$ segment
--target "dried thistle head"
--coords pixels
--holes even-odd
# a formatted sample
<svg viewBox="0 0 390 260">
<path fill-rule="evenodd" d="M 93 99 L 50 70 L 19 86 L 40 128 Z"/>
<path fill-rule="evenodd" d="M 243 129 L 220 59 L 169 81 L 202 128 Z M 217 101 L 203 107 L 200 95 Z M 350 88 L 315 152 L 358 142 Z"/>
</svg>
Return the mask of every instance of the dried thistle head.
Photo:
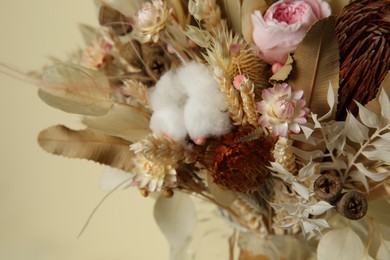
<svg viewBox="0 0 390 260">
<path fill-rule="evenodd" d="M 345 119 L 348 110 L 355 114 L 359 111 L 354 99 L 362 104 L 365 104 L 376 96 L 379 87 L 390 68 L 390 2 L 387 0 L 356 0 L 347 6 L 338 14 L 336 22 L 336 32 L 338 39 L 340 50 L 340 77 L 339 100 L 337 115 L 337 119 L 341 120 Z"/>
<path fill-rule="evenodd" d="M 244 75 L 255 84 L 255 94 L 258 94 L 257 97 L 260 97 L 261 89 L 263 89 L 271 86 L 268 80 L 270 76 L 269 74 L 270 70 L 268 64 L 260 59 L 258 55 L 254 54 L 251 48 L 246 44 L 232 44 L 230 47 L 232 59 L 228 67 L 228 74 L 231 81 L 238 75 Z"/>
<path fill-rule="evenodd" d="M 244 128 L 246 129 L 236 130 L 223 136 L 220 140 L 216 140 L 208 147 L 205 158 L 206 164 L 211 170 L 215 182 L 225 188 L 235 191 L 245 193 L 250 193 L 262 186 L 268 174 L 267 166 L 272 159 L 271 151 L 273 144 L 271 140 L 266 136 L 262 136 L 258 139 L 246 142 L 241 142 L 242 138 L 253 130 L 252 128 Z"/>
<path fill-rule="evenodd" d="M 169 17 L 171 13 L 171 9 L 168 8 L 166 2 L 159 0 L 154 0 L 151 2 L 145 2 L 142 7 L 139 11 L 134 18 L 134 32 L 141 42 L 145 43 L 150 41 L 157 42 L 158 40 L 158 35 L 159 31 L 165 27 Z"/>
</svg>

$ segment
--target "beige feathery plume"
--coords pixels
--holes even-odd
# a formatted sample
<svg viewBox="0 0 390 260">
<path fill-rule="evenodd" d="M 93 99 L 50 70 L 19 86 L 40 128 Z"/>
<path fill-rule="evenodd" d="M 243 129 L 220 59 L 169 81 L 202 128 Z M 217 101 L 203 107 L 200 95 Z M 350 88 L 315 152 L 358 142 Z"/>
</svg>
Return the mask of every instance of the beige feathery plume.
<svg viewBox="0 0 390 260">
<path fill-rule="evenodd" d="M 132 97 L 137 103 L 147 108 L 148 108 L 149 104 L 148 98 L 149 100 L 149 94 L 147 86 L 142 83 L 142 82 L 130 79 L 122 80 L 123 86 L 121 89 L 121 93 L 126 96 Z"/>
<path fill-rule="evenodd" d="M 292 140 L 285 137 L 279 137 L 279 138 L 274 147 L 273 154 L 275 161 L 281 165 L 287 170 L 294 175 L 297 171 L 296 165 L 295 161 L 296 159 L 295 155 L 292 150 Z"/>
<path fill-rule="evenodd" d="M 180 161 L 184 161 L 186 163 L 192 163 L 196 161 L 197 154 L 195 150 L 190 146 L 182 143 L 178 143 L 161 137 L 161 138 L 154 135 L 149 135 L 149 136 L 138 142 L 131 145 L 130 148 L 136 153 L 141 153 L 149 160 L 156 163 L 160 164 L 171 165 L 175 164 Z"/>
<path fill-rule="evenodd" d="M 241 84 L 240 88 L 240 92 L 242 100 L 243 106 L 244 111 L 247 117 L 248 123 L 254 126 L 258 126 L 258 113 L 256 109 L 255 97 L 254 92 L 254 85 L 250 80 L 246 80 Z"/>
</svg>

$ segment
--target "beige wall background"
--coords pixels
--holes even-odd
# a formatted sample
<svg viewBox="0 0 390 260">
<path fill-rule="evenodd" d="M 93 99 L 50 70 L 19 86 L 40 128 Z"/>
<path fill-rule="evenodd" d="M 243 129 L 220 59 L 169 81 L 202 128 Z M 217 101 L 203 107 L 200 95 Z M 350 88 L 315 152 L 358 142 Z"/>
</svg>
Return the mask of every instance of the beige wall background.
<svg viewBox="0 0 390 260">
<path fill-rule="evenodd" d="M 149 259 L 168 259 L 168 245 L 155 224 L 152 213 L 154 200 L 140 197 L 136 190 L 129 189 L 115 192 L 103 205 L 92 220 L 89 227 L 80 239 L 75 239 L 88 216 L 105 193 L 99 189 L 102 167 L 86 161 L 68 159 L 51 155 L 41 150 L 36 141 L 36 137 L 41 129 L 60 123 L 70 126 L 79 127 L 79 118 L 51 108 L 39 100 L 34 86 L 0 73 L 0 255 L 0 259 Z M 0 62 L 24 71 L 36 69 L 49 62 L 47 56 L 63 58 L 77 48 L 82 46 L 82 40 L 77 26 L 79 22 L 97 25 L 95 8 L 92 0 L 0 0 Z"/>
</svg>

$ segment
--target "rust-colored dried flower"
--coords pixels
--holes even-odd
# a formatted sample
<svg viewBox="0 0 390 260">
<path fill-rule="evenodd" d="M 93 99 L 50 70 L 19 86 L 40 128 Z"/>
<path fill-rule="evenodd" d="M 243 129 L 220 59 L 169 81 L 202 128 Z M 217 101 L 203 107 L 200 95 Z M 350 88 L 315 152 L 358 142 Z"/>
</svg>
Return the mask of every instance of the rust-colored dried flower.
<svg viewBox="0 0 390 260">
<path fill-rule="evenodd" d="M 214 141 L 214 143 L 210 145 L 205 157 L 209 159 L 208 165 L 211 169 L 215 183 L 216 183 L 228 189 L 239 192 L 248 193 L 255 190 L 263 184 L 268 172 L 267 167 L 272 159 L 271 150 L 273 147 L 273 142 L 268 136 L 261 136 L 258 139 L 246 142 L 242 142 L 241 139 L 249 133 L 253 128 L 244 128 L 246 129 L 232 131 L 231 133 L 225 135 L 219 140 Z"/>
<path fill-rule="evenodd" d="M 386 0 L 356 0 L 344 8 L 342 12 L 337 16 L 336 25 L 336 32 L 338 39 L 340 50 L 340 84 L 337 117 L 340 120 L 345 119 L 348 110 L 355 114 L 358 110 L 355 100 L 362 104 L 366 103 L 375 97 L 379 87 L 390 67 L 390 1 Z"/>
</svg>

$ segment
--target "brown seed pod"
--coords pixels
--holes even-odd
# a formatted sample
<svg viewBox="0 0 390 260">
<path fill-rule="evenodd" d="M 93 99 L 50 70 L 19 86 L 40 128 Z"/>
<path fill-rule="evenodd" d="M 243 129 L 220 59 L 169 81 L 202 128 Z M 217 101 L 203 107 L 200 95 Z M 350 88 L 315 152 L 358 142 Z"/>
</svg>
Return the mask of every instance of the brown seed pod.
<svg viewBox="0 0 390 260">
<path fill-rule="evenodd" d="M 326 202 L 333 203 L 338 198 L 341 193 L 342 189 L 342 184 L 341 179 L 337 176 L 332 174 L 326 173 L 328 174 L 323 174 L 316 179 L 313 185 L 313 188 L 317 198 L 321 200 L 328 201 Z"/>
<path fill-rule="evenodd" d="M 245 129 L 237 130 L 225 135 L 218 140 L 215 140 L 209 147 L 206 153 L 207 162 L 206 164 L 210 169 L 214 178 L 214 182 L 228 189 L 239 192 L 245 193 L 249 193 L 262 186 L 268 174 L 267 166 L 272 159 L 271 149 L 273 148 L 273 143 L 268 136 L 261 136 L 257 139 L 246 142 L 240 140 L 254 129 L 245 127 Z"/>
<path fill-rule="evenodd" d="M 368 208 L 368 204 L 366 199 L 360 192 L 356 191 L 351 191 L 344 193 L 337 202 L 336 204 L 336 208 L 339 213 L 345 217 L 349 219 L 356 220 L 362 218 L 366 213 Z"/>
</svg>

